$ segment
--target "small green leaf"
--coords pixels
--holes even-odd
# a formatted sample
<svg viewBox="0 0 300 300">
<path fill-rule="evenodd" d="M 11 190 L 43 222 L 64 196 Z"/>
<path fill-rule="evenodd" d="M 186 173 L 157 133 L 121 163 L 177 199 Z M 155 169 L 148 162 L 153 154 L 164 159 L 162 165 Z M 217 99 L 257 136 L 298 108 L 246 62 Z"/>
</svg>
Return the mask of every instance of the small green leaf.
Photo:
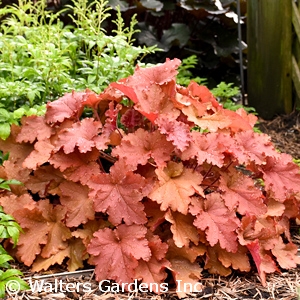
<svg viewBox="0 0 300 300">
<path fill-rule="evenodd" d="M 13 259 L 10 255 L 6 254 L 1 254 L 0 257 L 0 268 L 1 266 L 1 265 L 9 261 L 13 260 Z"/>
<path fill-rule="evenodd" d="M 8 123 L 0 123 L 0 138 L 4 140 L 5 140 L 9 137 L 10 133 L 10 124 Z"/>
<path fill-rule="evenodd" d="M 10 119 L 11 115 L 6 109 L 2 108 L 0 108 L 0 123 L 2 123 L 6 122 Z"/>
<path fill-rule="evenodd" d="M 0 277 L 0 281 L 3 281 L 11 277 L 18 276 L 24 275 L 23 274 L 20 270 L 14 269 L 8 269 L 10 270 L 6 270 Z M 9 280 L 11 280 L 10 278 Z"/>
</svg>

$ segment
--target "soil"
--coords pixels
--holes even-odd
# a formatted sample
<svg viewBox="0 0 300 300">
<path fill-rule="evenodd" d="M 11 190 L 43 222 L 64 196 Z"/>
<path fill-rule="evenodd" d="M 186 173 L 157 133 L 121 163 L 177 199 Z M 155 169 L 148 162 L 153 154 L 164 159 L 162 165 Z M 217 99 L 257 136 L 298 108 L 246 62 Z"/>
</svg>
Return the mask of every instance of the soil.
<svg viewBox="0 0 300 300">
<path fill-rule="evenodd" d="M 187 299 L 191 300 L 195 299 L 206 299 L 210 300 L 219 299 L 231 300 L 242 299 L 255 299 L 300 300 L 300 269 L 294 269 L 294 270 L 278 272 L 267 277 L 267 287 L 262 287 L 257 273 L 243 274 L 235 272 L 230 276 L 226 278 L 209 274 L 204 272 L 203 277 L 201 281 L 203 286 L 202 291 L 196 294 L 190 294 Z M 82 290 L 63 293 L 59 292 L 43 293 L 33 293 L 29 291 L 19 293 L 18 296 L 7 296 L 6 299 L 23 299 L 42 300 L 75 299 L 90 300 L 94 299 L 109 300 L 123 299 L 132 300 L 140 300 L 144 299 L 155 300 L 165 299 L 170 300 L 179 300 L 174 289 L 169 289 L 168 293 L 160 295 L 141 293 L 128 293 L 116 294 L 107 292 L 102 294 L 99 290 L 97 281 L 95 281 L 93 269 L 89 270 L 67 273 L 66 275 L 64 266 L 54 268 L 46 274 L 38 274 L 40 277 L 34 280 L 45 280 L 54 284 L 55 280 L 63 280 L 64 282 L 83 283 L 89 282 L 91 287 L 92 292 L 87 293 Z M 279 116 L 270 121 L 259 119 L 258 127 L 264 133 L 270 135 L 275 146 L 279 151 L 287 153 L 300 160 L 300 112 L 294 112 L 289 115 Z M 291 227 L 292 234 L 294 243 L 298 245 L 300 256 L 300 226 L 295 223 Z M 23 266 L 16 265 L 16 267 L 22 270 L 25 277 L 29 277 L 36 276 Z"/>
</svg>

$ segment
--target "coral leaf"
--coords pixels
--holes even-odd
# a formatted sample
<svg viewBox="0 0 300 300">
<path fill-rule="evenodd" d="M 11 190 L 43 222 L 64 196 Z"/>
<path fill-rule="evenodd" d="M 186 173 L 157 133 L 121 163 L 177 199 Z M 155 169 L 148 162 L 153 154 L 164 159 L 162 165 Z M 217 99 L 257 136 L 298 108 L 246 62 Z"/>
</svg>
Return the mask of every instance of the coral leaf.
<svg viewBox="0 0 300 300">
<path fill-rule="evenodd" d="M 144 224 L 147 220 L 144 211 L 144 206 L 140 201 L 149 193 L 148 189 L 149 187 L 146 181 L 142 176 L 126 170 L 123 163 L 119 162 L 115 163 L 113 167 L 110 170 L 110 174 L 101 174 L 97 176 L 93 176 L 87 184 L 92 190 L 90 197 L 94 199 L 94 207 L 97 212 L 107 212 L 109 215 L 109 220 L 112 224 L 117 225 L 121 223 L 123 219 L 127 225 L 136 224 Z"/>
<path fill-rule="evenodd" d="M 116 229 L 112 230 L 108 228 L 102 229 L 96 232 L 87 249 L 88 253 L 92 255 L 92 263 L 96 264 L 95 272 L 97 280 L 112 279 L 119 283 L 123 282 L 126 283 L 130 283 L 134 278 L 134 270 L 138 265 L 138 260 L 142 259 L 148 262 L 151 256 L 151 251 L 148 245 L 148 242 L 145 237 L 147 229 L 141 225 L 133 225 L 129 226 L 122 224 L 117 227 Z"/>
<path fill-rule="evenodd" d="M 265 164 L 266 157 L 271 157 L 280 158 L 280 153 L 277 152 L 274 147 L 270 140 L 270 137 L 265 134 L 257 133 L 250 131 L 246 131 L 244 132 L 240 132 L 235 135 L 236 142 L 241 151 L 235 151 L 235 155 L 238 160 L 241 164 L 248 163 L 252 161 L 257 164 L 261 165 Z"/>
<path fill-rule="evenodd" d="M 57 192 L 57 188 L 59 185 L 64 179 L 63 175 L 60 171 L 55 169 L 50 165 L 46 165 L 39 168 L 34 172 L 33 176 L 30 177 L 28 181 L 26 181 L 26 187 L 33 193 L 39 193 L 40 197 L 44 197 L 48 194 L 50 194 L 55 195 Z"/>
<path fill-rule="evenodd" d="M 160 240 L 159 236 L 155 235 L 148 239 L 149 241 L 149 247 L 151 250 L 152 255 L 149 261 L 139 260 L 138 262 L 138 266 L 135 270 L 135 278 L 141 279 L 150 286 L 151 284 L 156 283 L 160 284 L 162 282 L 166 279 L 167 275 L 165 271 L 166 267 L 170 267 L 170 263 L 165 259 L 165 255 L 169 246 Z M 160 290 L 154 290 L 157 294 Z"/>
<path fill-rule="evenodd" d="M 66 225 L 69 227 L 77 227 L 81 224 L 85 223 L 89 220 L 93 220 L 94 218 L 95 210 L 94 212 L 93 202 L 88 196 L 88 187 L 81 184 L 76 183 L 68 181 L 64 181 L 60 184 L 59 188 L 61 192 L 60 202 L 67 210 Z"/>
<path fill-rule="evenodd" d="M 281 154 L 280 159 L 276 159 L 269 157 L 267 159 L 267 164 L 262 166 L 263 176 L 265 182 L 265 186 L 266 190 L 270 190 L 274 192 L 274 198 L 280 202 L 284 202 L 290 193 L 294 193 L 299 191 L 300 183 L 300 170 L 298 166 L 292 162 L 292 157 L 287 154 Z"/>
<path fill-rule="evenodd" d="M 213 133 L 203 134 L 199 132 L 195 131 L 191 133 L 191 141 L 190 145 L 182 154 L 182 159 L 185 160 L 196 157 L 199 165 L 202 165 L 205 161 L 220 167 L 224 164 L 224 154 L 229 148 L 229 146 L 231 150 L 233 148 L 232 139 L 228 134 L 218 133 Z"/>
<path fill-rule="evenodd" d="M 247 244 L 247 247 L 250 252 L 255 263 L 261 280 L 263 286 L 266 286 L 266 273 L 272 273 L 276 271 L 279 271 L 276 265 L 271 256 L 264 251 L 259 244 L 259 240 L 256 240 L 251 243 Z"/>
<path fill-rule="evenodd" d="M 135 133 L 129 134 L 123 138 L 121 144 L 115 148 L 112 152 L 112 156 L 117 156 L 121 159 L 124 159 L 129 166 L 130 164 L 134 170 L 138 164 L 145 165 L 151 157 L 155 161 L 158 166 L 166 166 L 166 161 L 170 160 L 170 156 L 174 148 L 171 142 L 167 141 L 165 136 L 161 134 L 157 131 L 150 133 L 140 128 Z"/>
<path fill-rule="evenodd" d="M 72 272 L 80 268 L 84 268 L 83 260 L 87 258 L 86 254 L 85 256 L 86 249 L 81 239 L 71 238 L 73 239 L 68 240 L 68 246 L 64 249 L 53 255 L 48 258 L 44 258 L 39 255 L 32 266 L 31 271 L 34 272 L 39 272 L 42 270 L 46 270 L 52 265 L 57 264 L 61 265 L 63 263 L 64 259 L 68 257 L 67 263 L 69 272 Z"/>
<path fill-rule="evenodd" d="M 58 122 L 62 123 L 66 119 L 70 119 L 72 118 L 79 119 L 84 107 L 84 102 L 86 99 L 86 92 L 74 92 L 68 93 L 62 97 L 55 101 L 47 103 L 47 109 L 45 117 L 47 123 L 54 123 Z"/>
<path fill-rule="evenodd" d="M 192 122 L 203 130 L 207 130 L 210 132 L 217 132 L 220 130 L 218 129 L 223 129 L 227 127 L 231 124 L 231 122 L 230 118 L 224 114 L 222 109 L 212 114 L 208 114 L 201 116 L 198 115 L 195 110 L 188 109 L 183 109 L 183 113 L 185 113 L 188 118 L 188 120 Z"/>
<path fill-rule="evenodd" d="M 85 153 L 92 150 L 92 148 L 96 146 L 95 142 L 93 139 L 97 137 L 103 124 L 91 118 L 86 118 L 81 121 L 73 124 L 72 128 L 64 129 L 64 131 L 60 133 L 55 145 L 56 147 L 56 152 L 62 148 L 65 153 L 68 154 L 74 151 L 76 145 L 81 153 Z"/>
<path fill-rule="evenodd" d="M 24 167 L 35 170 L 40 166 L 48 162 L 55 147 L 51 144 L 49 139 L 45 140 L 37 141 L 34 145 L 34 149 L 26 159 L 24 160 L 23 165 Z"/>
<path fill-rule="evenodd" d="M 263 201 L 264 198 L 262 193 L 254 184 L 253 180 L 241 172 L 235 172 L 228 173 L 222 173 L 220 181 L 220 188 L 223 192 L 222 197 L 224 200 L 227 207 L 231 210 L 237 207 L 237 211 L 241 214 L 244 215 L 248 213 L 254 214 L 257 216 L 261 215 L 267 212 L 267 208 Z"/>
<path fill-rule="evenodd" d="M 166 135 L 167 140 L 172 142 L 174 146 L 175 146 L 181 151 L 183 151 L 189 146 L 191 138 L 190 133 L 190 127 L 186 124 L 182 122 L 174 120 L 170 120 L 167 116 L 163 115 L 162 115 L 155 120 L 155 122 L 158 126 L 161 133 Z"/>
<path fill-rule="evenodd" d="M 46 139 L 50 138 L 51 135 L 55 133 L 55 130 L 47 124 L 46 124 L 44 116 L 38 116 L 32 115 L 34 116 L 24 117 L 21 119 L 22 125 L 21 130 L 16 139 L 18 143 L 26 142 L 33 143 L 36 139 L 40 141 Z"/>
<path fill-rule="evenodd" d="M 220 194 L 215 193 L 213 194 L 208 194 L 205 199 L 193 198 L 192 206 L 190 208 L 190 212 L 194 215 L 196 215 L 196 220 L 194 221 L 194 225 L 201 230 L 205 230 L 207 239 L 211 246 L 216 245 L 219 241 L 221 248 L 225 249 L 230 252 L 236 252 L 238 248 L 237 240 L 237 236 L 235 232 L 239 225 L 239 221 L 234 212 L 226 207 L 222 199 Z"/>
</svg>

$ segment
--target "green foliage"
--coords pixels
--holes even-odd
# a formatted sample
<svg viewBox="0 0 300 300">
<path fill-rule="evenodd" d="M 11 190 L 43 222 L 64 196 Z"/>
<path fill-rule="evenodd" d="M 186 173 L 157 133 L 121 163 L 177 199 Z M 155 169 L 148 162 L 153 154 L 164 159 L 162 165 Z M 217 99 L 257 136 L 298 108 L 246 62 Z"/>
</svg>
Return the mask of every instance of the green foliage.
<svg viewBox="0 0 300 300">
<path fill-rule="evenodd" d="M 188 86 L 191 80 L 196 82 L 196 83 L 204 85 L 207 84 L 207 78 L 193 77 L 192 69 L 195 69 L 198 62 L 197 56 L 196 55 L 192 55 L 182 60 L 182 64 L 178 67 L 177 83 L 184 86 Z"/>
<path fill-rule="evenodd" d="M 239 95 L 240 91 L 238 87 L 234 86 L 235 87 L 232 87 L 233 83 L 230 83 L 228 84 L 224 82 L 221 82 L 221 83 L 216 86 L 218 87 L 213 88 L 211 91 L 215 97 L 217 97 L 220 102 L 224 102 L 227 100 Z"/>
<path fill-rule="evenodd" d="M 19 181 L 14 179 L 9 180 L 5 180 L 1 178 L 0 179 L 0 189 L 4 189 L 10 191 L 11 189 L 10 190 L 10 185 L 20 185 L 23 184 Z M 0 231 L 1 233 L 1 228 Z"/>
<path fill-rule="evenodd" d="M 252 107 L 248 107 L 241 104 L 236 103 L 236 99 L 234 98 L 239 98 L 240 96 L 240 91 L 238 87 L 234 86 L 233 87 L 233 83 L 229 83 L 221 82 L 221 83 L 211 90 L 212 94 L 214 95 L 223 106 L 225 108 L 234 111 L 238 110 L 239 108 L 243 108 L 249 113 L 255 113 L 255 109 Z"/>
<path fill-rule="evenodd" d="M 87 88 L 99 93 L 112 81 L 116 81 L 133 73 L 135 64 L 146 55 L 155 51 L 157 47 L 137 47 L 132 44 L 134 42 L 133 35 L 138 31 L 134 29 L 137 23 L 135 16 L 132 17 L 129 27 L 125 26 L 119 10 L 114 24 L 116 28 L 113 35 L 107 35 L 102 27 L 102 23 L 110 16 L 110 8 L 105 0 L 96 0 L 91 3 L 85 0 L 74 1 L 58 13 L 48 10 L 44 0 L 20 0 L 18 5 L 13 5 L 0 9 L 0 15 L 2 19 L 0 35 L 0 137 L 4 139 L 10 134 L 10 124 L 16 124 L 23 115 L 28 116 L 33 114 L 40 115 L 45 112 L 45 103 L 53 100 L 72 90 L 81 90 Z M 68 14 L 74 24 L 65 26 L 60 19 L 61 14 Z"/>
<path fill-rule="evenodd" d="M 6 290 L 15 291 L 30 289 L 26 282 L 18 277 L 23 275 L 22 272 L 16 269 L 12 269 L 8 261 L 12 261 L 13 259 L 7 252 L 0 244 L 0 296 L 2 300 L 5 295 Z M 0 207 L 0 239 L 12 239 L 14 246 L 17 244 L 20 232 L 23 231 L 19 225 L 11 215 L 4 213 L 2 207 Z M 12 184 L 16 184 L 14 180 L 7 181 Z M 0 187 L 5 189 L 1 182 Z"/>
</svg>

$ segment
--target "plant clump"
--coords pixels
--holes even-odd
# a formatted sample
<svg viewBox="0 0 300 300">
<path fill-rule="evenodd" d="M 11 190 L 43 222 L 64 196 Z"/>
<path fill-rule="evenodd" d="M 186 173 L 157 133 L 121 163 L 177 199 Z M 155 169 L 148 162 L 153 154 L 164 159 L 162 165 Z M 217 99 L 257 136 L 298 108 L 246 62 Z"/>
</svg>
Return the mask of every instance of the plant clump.
<svg viewBox="0 0 300 300">
<path fill-rule="evenodd" d="M 0 203 L 6 212 L 13 216 L 24 230 L 17 245 L 16 257 L 34 271 L 46 270 L 52 265 L 66 263 L 70 271 L 83 267 L 85 260 L 94 265 L 97 280 L 113 279 L 118 283 L 130 283 L 136 279 L 145 283 L 163 283 L 171 273 L 175 282 L 197 283 L 204 268 L 213 274 L 228 275 L 234 270 L 248 273 L 251 269 L 250 258 L 254 261 L 262 283 L 266 285 L 266 274 L 285 269 L 295 268 L 300 261 L 290 235 L 289 222 L 300 215 L 300 170 L 289 155 L 277 152 L 267 135 L 253 131 L 257 118 L 241 108 L 235 112 L 223 108 L 206 87 L 191 82 L 186 88 L 176 84 L 177 67 L 181 64 L 177 58 L 149 68 L 136 67 L 134 74 L 111 84 L 100 95 L 89 90 L 68 93 L 54 102 L 47 103 L 46 115 L 23 117 L 21 127 L 12 125 L 11 136 L 0 144 L 0 150 L 11 153 L 1 169 L 4 180 L 15 179 L 23 182 L 23 186 L 14 186 L 0 197 Z"/>
</svg>

